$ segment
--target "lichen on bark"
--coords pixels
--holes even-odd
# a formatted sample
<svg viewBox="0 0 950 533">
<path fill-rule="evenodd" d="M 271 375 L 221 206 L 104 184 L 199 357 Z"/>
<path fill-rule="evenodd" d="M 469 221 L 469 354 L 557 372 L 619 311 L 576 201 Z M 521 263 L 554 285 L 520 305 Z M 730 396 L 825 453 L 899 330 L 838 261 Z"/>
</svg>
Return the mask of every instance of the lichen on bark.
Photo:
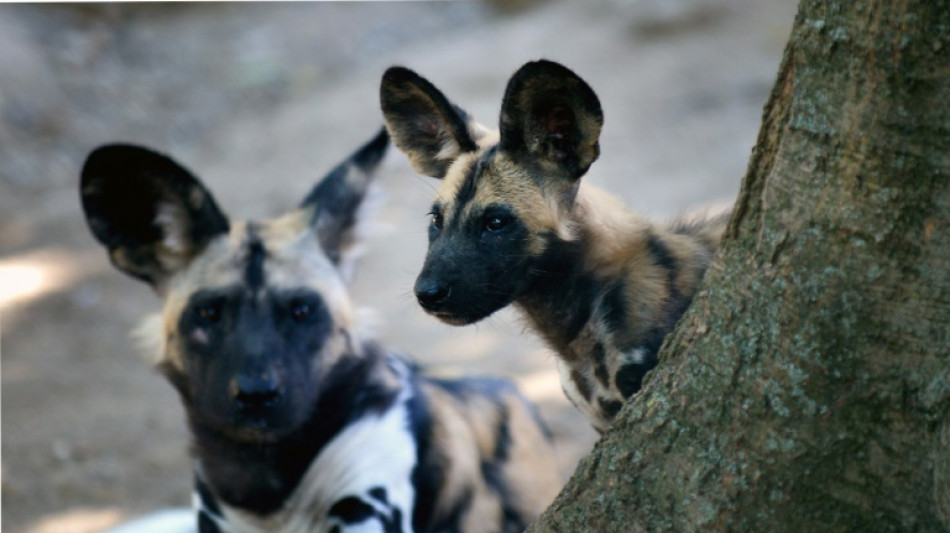
<svg viewBox="0 0 950 533">
<path fill-rule="evenodd" d="M 648 376 L 644 389 L 621 413 L 614 427 L 586 458 L 555 503 L 529 531 L 950 531 L 950 274 L 950 4 L 942 0 L 893 3 L 804 0 L 800 7 L 723 247 L 692 306 L 661 349 L 661 364 Z"/>
</svg>

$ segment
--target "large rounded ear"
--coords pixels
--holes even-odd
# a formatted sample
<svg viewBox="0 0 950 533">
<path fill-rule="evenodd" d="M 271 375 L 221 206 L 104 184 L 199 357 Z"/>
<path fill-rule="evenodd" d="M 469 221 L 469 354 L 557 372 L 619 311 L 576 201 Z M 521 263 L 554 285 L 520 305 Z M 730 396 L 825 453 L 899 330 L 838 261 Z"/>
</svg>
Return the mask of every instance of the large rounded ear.
<svg viewBox="0 0 950 533">
<path fill-rule="evenodd" d="M 515 160 L 528 160 L 540 164 L 546 178 L 553 175 L 574 181 L 583 176 L 599 155 L 598 141 L 603 122 L 603 116 L 599 100 L 591 87 L 572 71 L 555 62 L 541 60 L 525 64 L 511 78 L 506 89 L 500 117 L 500 148 L 512 155 Z"/>
<path fill-rule="evenodd" d="M 411 70 L 403 67 L 391 67 L 383 74 L 380 90 L 380 100 L 386 126 L 396 146 L 406 153 L 414 169 L 420 173 L 441 179 L 452 162 L 463 153 L 474 151 L 478 148 L 469 125 L 471 119 L 462 109 L 452 103 L 431 83 Z"/>
<path fill-rule="evenodd" d="M 389 137 L 385 128 L 381 128 L 380 132 L 322 178 L 303 201 L 301 207 L 313 207 L 312 224 L 323 249 L 332 262 L 348 275 L 352 267 L 352 261 L 354 254 L 350 253 L 357 243 L 357 229 L 362 213 L 360 209 L 372 179 L 389 146 Z"/>
<path fill-rule="evenodd" d="M 99 147 L 88 156 L 81 173 L 81 199 L 88 225 L 96 239 L 108 249 L 111 261 L 120 270 L 157 287 L 167 276 L 184 267 L 216 236 L 228 232 L 230 224 L 208 191 L 189 172 L 167 157 L 137 146 L 116 144 Z"/>
</svg>

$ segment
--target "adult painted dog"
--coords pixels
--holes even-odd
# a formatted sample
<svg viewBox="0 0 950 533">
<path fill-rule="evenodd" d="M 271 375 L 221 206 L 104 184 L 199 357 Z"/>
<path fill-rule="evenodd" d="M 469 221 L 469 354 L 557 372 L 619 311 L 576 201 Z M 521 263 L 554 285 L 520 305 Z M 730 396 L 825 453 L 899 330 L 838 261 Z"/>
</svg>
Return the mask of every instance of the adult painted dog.
<svg viewBox="0 0 950 533">
<path fill-rule="evenodd" d="M 297 209 L 268 221 L 230 221 L 200 181 L 171 159 L 143 148 L 126 145 L 103 146 L 90 154 L 82 171 L 81 193 L 88 224 L 118 269 L 150 284 L 163 300 L 163 310 L 151 333 L 158 345 L 158 367 L 180 394 L 191 430 L 199 531 L 204 532 L 520 532 L 546 506 L 559 486 L 552 449 L 535 412 L 508 382 L 488 379 L 441 380 L 425 377 L 405 359 L 359 334 L 344 279 L 352 266 L 359 210 L 373 174 L 389 142 L 384 130 L 321 180 Z"/>
</svg>

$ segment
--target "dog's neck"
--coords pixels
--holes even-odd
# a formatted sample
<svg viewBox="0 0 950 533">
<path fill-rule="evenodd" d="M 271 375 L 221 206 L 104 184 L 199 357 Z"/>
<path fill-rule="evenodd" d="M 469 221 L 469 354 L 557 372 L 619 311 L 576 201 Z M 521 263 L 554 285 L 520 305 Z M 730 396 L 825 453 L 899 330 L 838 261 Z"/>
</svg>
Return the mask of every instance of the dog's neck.
<svg viewBox="0 0 950 533">
<path fill-rule="evenodd" d="M 565 241 L 554 237 L 544 255 L 538 260 L 539 264 L 533 271 L 532 278 L 526 289 L 515 301 L 515 305 L 520 308 L 543 338 L 566 360 L 571 356 L 569 346 L 589 320 L 594 307 L 598 284 L 592 272 L 585 268 L 583 245 L 575 241 Z"/>
<path fill-rule="evenodd" d="M 530 269 L 533 277 L 515 301 L 538 332 L 557 353 L 562 384 L 571 400 L 585 412 L 598 429 L 605 429 L 627 399 L 640 389 L 644 376 L 656 364 L 660 346 L 690 303 L 716 249 L 726 222 L 723 216 L 709 220 L 657 226 L 629 212 L 613 198 L 590 187 L 586 192 L 582 186 L 569 217 L 565 219 L 569 231 L 550 237 L 545 252 Z"/>
<path fill-rule="evenodd" d="M 592 317 L 606 287 L 629 273 L 626 259 L 630 254 L 630 250 L 642 248 L 652 227 L 646 220 L 630 212 L 617 200 L 608 194 L 592 186 L 581 184 L 569 213 L 565 213 L 566 236 L 552 236 L 544 253 L 540 258 L 526 290 L 517 297 L 515 303 L 526 315 L 545 340 L 568 362 L 577 357 L 584 357 L 584 353 L 577 353 L 576 342 L 584 327 Z"/>
<path fill-rule="evenodd" d="M 388 367 L 385 354 L 376 346 L 367 344 L 364 354 L 347 356 L 334 366 L 325 380 L 327 387 L 321 394 L 311 415 L 297 430 L 272 442 L 239 442 L 204 424 L 190 412 L 189 417 L 193 440 L 193 452 L 197 462 L 199 475 L 214 495 L 226 504 L 260 515 L 266 515 L 278 510 L 298 485 L 308 466 L 322 449 L 350 422 L 369 411 L 383 411 L 391 405 L 399 393 L 399 382 Z"/>
</svg>

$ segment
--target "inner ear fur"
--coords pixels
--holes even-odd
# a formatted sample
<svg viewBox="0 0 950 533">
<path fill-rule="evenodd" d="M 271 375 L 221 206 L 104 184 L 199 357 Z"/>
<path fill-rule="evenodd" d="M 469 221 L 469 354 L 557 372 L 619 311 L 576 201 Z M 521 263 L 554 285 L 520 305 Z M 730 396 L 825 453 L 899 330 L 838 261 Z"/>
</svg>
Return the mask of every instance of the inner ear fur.
<svg viewBox="0 0 950 533">
<path fill-rule="evenodd" d="M 382 78 L 380 89 L 380 101 L 386 127 L 396 146 L 406 153 L 414 169 L 420 173 L 441 179 L 453 161 L 463 153 L 475 151 L 478 147 L 469 130 L 468 124 L 471 119 L 465 111 L 453 104 L 431 83 L 411 70 L 398 66 L 387 69 Z"/>
<path fill-rule="evenodd" d="M 503 100 L 500 119 L 500 148 L 511 154 L 517 160 L 527 158 L 542 165 L 546 175 L 553 174 L 575 181 L 584 175 L 599 155 L 599 137 L 603 122 L 603 115 L 598 97 L 587 83 L 566 67 L 552 61 L 540 60 L 525 64 L 510 78 Z"/>
<path fill-rule="evenodd" d="M 186 266 L 215 236 L 229 232 L 229 221 L 197 178 L 168 157 L 134 145 L 114 144 L 98 148 L 88 156 L 81 173 L 81 200 L 88 225 L 95 238 L 108 249 L 111 261 L 121 271 L 156 286 L 175 271 Z"/>
</svg>

